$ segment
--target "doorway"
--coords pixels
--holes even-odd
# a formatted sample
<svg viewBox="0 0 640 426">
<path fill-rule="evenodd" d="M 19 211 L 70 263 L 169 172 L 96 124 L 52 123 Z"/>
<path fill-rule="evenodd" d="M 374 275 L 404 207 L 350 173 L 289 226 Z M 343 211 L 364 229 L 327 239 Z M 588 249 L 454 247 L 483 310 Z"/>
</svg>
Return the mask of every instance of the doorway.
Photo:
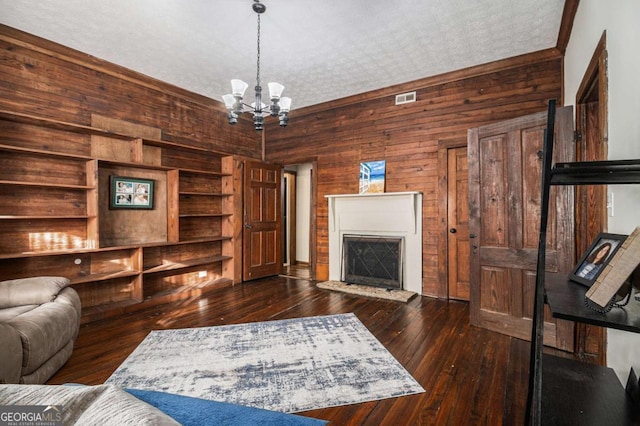
<svg viewBox="0 0 640 426">
<path fill-rule="evenodd" d="M 315 209 L 314 192 L 314 162 L 306 162 L 297 164 L 285 165 L 283 173 L 283 273 L 288 276 L 305 279 L 312 279 L 316 276 L 314 272 L 315 244 L 315 226 L 314 213 Z"/>
<path fill-rule="evenodd" d="M 576 95 L 576 161 L 595 161 L 607 159 L 607 142 L 608 138 L 607 125 L 607 68 L 606 32 L 604 32 L 593 55 Z M 599 233 L 607 229 L 607 186 L 579 186 L 575 188 L 576 234 L 576 255 L 582 256 Z M 606 329 L 585 324 L 576 324 L 576 352 L 586 359 L 600 365 L 606 365 Z"/>
<path fill-rule="evenodd" d="M 468 222 L 469 213 L 468 208 L 468 177 L 467 154 L 467 139 L 462 138 L 447 140 L 440 140 L 438 146 L 439 177 L 438 192 L 438 207 L 440 217 L 444 218 L 441 223 L 439 243 L 440 263 L 439 268 L 441 296 L 456 300 L 469 301 L 469 276 L 470 236 Z"/>
</svg>

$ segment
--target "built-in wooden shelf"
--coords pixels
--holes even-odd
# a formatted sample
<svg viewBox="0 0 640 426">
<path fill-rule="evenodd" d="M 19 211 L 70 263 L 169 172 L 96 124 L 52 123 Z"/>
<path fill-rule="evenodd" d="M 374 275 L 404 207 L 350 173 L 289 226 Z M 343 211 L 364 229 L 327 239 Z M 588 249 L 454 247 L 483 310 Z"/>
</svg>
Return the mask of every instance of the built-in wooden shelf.
<svg viewBox="0 0 640 426">
<path fill-rule="evenodd" d="M 5 151 L 23 153 L 28 154 L 32 154 L 42 156 L 60 158 L 64 158 L 76 160 L 93 160 L 93 158 L 88 156 L 80 155 L 76 154 L 59 152 L 49 151 L 39 149 L 27 148 L 23 147 L 0 144 L 0 150 Z"/>
<path fill-rule="evenodd" d="M 194 286 L 183 286 L 165 290 L 153 294 L 146 297 L 147 300 L 151 298 L 155 300 L 162 300 L 164 303 L 182 299 L 186 296 L 184 295 L 191 296 L 199 295 L 205 293 L 221 286 L 232 285 L 233 281 L 226 278 L 218 278 L 216 279 L 209 280 Z"/>
<path fill-rule="evenodd" d="M 185 145 L 186 141 L 183 143 L 178 143 L 170 141 L 141 138 L 137 138 L 104 129 L 73 123 L 66 122 L 52 119 L 14 112 L 4 110 L 0 110 L 0 120 L 13 122 L 31 125 L 80 134 L 106 137 L 128 141 L 139 140 L 145 145 L 167 148 L 181 151 L 204 152 L 202 153 L 225 155 L 209 148 L 190 145 Z"/>
<path fill-rule="evenodd" d="M 0 215 L 0 220 L 43 220 L 41 219 L 50 220 L 65 220 L 84 219 L 88 219 L 96 216 L 78 215 L 66 215 L 62 216 L 58 215 L 50 215 L 52 216 L 44 215 Z"/>
<path fill-rule="evenodd" d="M 123 271 L 114 272 L 106 273 L 94 274 L 78 277 L 70 278 L 71 285 L 75 285 L 87 283 L 92 282 L 104 281 L 117 279 L 136 276 L 140 274 L 140 271 L 130 270 Z"/>
<path fill-rule="evenodd" d="M 221 197 L 232 196 L 235 194 L 227 193 L 223 193 L 211 192 L 209 193 L 205 192 L 185 191 L 180 191 L 179 193 L 180 195 L 201 196 L 206 196 Z"/>
<path fill-rule="evenodd" d="M 86 190 L 95 189 L 95 186 L 79 185 L 58 184 L 43 182 L 15 181 L 0 180 L 0 185 L 30 186 L 33 187 L 54 188 L 58 188 L 74 190 Z"/>
<path fill-rule="evenodd" d="M 131 245 L 115 246 L 96 248 L 82 248 L 63 250 L 39 251 L 3 254 L 0 254 L 0 260 L 5 259 L 21 258 L 30 257 L 57 256 L 75 254 L 115 251 L 140 248 L 172 246 L 205 243 L 210 242 L 229 241 L 234 238 L 230 236 L 218 236 L 214 237 L 210 237 L 187 240 L 171 242 L 159 242 L 143 243 Z"/>
<path fill-rule="evenodd" d="M 221 177 L 226 176 L 232 176 L 232 174 L 228 173 L 212 171 L 205 171 L 192 169 L 184 168 L 176 168 L 178 169 L 182 172 L 195 174 L 204 175 L 217 176 Z"/>
<path fill-rule="evenodd" d="M 223 217 L 232 216 L 232 214 L 228 213 L 199 213 L 197 214 L 180 214 L 179 216 L 180 218 L 201 217 Z"/>
<path fill-rule="evenodd" d="M 0 110 L 0 121 L 21 136 L 0 142 L 0 154 L 5 161 L 0 178 L 0 186 L 7 198 L 7 204 L 0 215 L 0 227 L 9 237 L 0 241 L 0 270 L 5 280 L 36 275 L 56 275 L 69 277 L 83 304 L 82 323 L 123 314 L 153 305 L 181 299 L 202 293 L 202 289 L 221 284 L 232 284 L 238 277 L 233 240 L 237 225 L 235 221 L 217 219 L 234 217 L 229 211 L 236 211 L 234 195 L 238 190 L 237 170 L 233 156 L 211 150 L 207 141 L 169 136 L 169 140 L 142 138 L 118 133 L 130 128 L 129 123 L 114 119 L 101 122 L 121 130 L 115 131 L 4 110 Z M 125 173 L 157 180 L 166 190 L 166 196 L 159 197 L 153 212 L 144 210 L 112 212 L 108 207 L 106 194 L 110 191 L 110 176 L 116 173 Z M 101 241 L 124 241 L 124 245 L 100 247 Z M 137 227 L 138 220 L 149 220 L 150 227 Z M 155 137 L 165 138 L 160 132 L 154 132 Z M 204 271 L 189 270 L 200 266 Z"/>
<path fill-rule="evenodd" d="M 181 269 L 185 269 L 198 266 L 210 264 L 233 258 L 229 256 L 221 256 L 214 256 L 202 258 L 185 260 L 186 261 L 174 262 L 169 262 L 149 268 L 143 271 L 143 274 L 150 274 L 162 272 L 172 271 Z"/>
</svg>

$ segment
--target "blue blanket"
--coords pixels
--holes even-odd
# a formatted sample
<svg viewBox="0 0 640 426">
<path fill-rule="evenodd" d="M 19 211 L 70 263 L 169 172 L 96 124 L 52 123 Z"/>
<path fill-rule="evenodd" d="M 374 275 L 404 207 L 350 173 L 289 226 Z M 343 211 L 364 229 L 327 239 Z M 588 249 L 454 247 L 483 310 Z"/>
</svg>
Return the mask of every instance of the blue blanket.
<svg viewBox="0 0 640 426">
<path fill-rule="evenodd" d="M 326 421 L 307 417 L 226 403 L 155 391 L 131 389 L 126 389 L 127 392 L 139 399 L 159 409 L 183 425 L 188 426 L 214 425 L 235 426 L 259 425 L 264 426 L 279 426 L 283 425 L 300 426 L 317 426 L 326 425 Z"/>
</svg>

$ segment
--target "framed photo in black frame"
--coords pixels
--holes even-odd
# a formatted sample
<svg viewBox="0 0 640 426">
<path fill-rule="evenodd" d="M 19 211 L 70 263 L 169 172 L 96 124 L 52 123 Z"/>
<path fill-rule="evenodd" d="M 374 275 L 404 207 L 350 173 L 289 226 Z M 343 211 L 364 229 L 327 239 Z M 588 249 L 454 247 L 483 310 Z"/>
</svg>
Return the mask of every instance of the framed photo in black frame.
<svg viewBox="0 0 640 426">
<path fill-rule="evenodd" d="M 577 264 L 575 268 L 569 276 L 569 279 L 589 287 L 593 285 L 600 274 L 627 237 L 626 235 L 604 233 L 600 233 Z"/>
<path fill-rule="evenodd" d="M 111 176 L 110 181 L 110 209 L 154 209 L 154 180 L 115 176 Z"/>
</svg>

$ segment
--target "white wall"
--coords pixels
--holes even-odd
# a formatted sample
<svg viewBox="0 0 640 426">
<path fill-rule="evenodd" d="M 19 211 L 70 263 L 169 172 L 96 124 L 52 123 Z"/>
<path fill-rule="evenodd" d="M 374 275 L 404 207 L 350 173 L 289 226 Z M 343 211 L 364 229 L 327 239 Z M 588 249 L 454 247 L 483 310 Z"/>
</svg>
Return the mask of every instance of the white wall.
<svg viewBox="0 0 640 426">
<path fill-rule="evenodd" d="M 296 193 L 296 261 L 309 263 L 310 259 L 309 249 L 310 243 L 310 225 L 311 185 L 311 176 L 312 164 L 302 164 L 297 166 Z"/>
<path fill-rule="evenodd" d="M 566 105 L 574 105 L 577 90 L 602 33 L 606 30 L 606 45 L 608 53 L 608 105 L 609 159 L 640 158 L 640 0 L 580 0 L 565 58 L 564 67 L 564 99 Z M 630 366 L 640 373 L 640 334 L 608 329 L 607 364 L 615 370 L 622 383 L 626 384 Z M 640 185 L 624 186 L 609 186 L 609 192 L 614 194 L 614 217 L 609 217 L 608 231 L 613 233 L 630 234 L 635 227 L 640 225 Z"/>
</svg>

